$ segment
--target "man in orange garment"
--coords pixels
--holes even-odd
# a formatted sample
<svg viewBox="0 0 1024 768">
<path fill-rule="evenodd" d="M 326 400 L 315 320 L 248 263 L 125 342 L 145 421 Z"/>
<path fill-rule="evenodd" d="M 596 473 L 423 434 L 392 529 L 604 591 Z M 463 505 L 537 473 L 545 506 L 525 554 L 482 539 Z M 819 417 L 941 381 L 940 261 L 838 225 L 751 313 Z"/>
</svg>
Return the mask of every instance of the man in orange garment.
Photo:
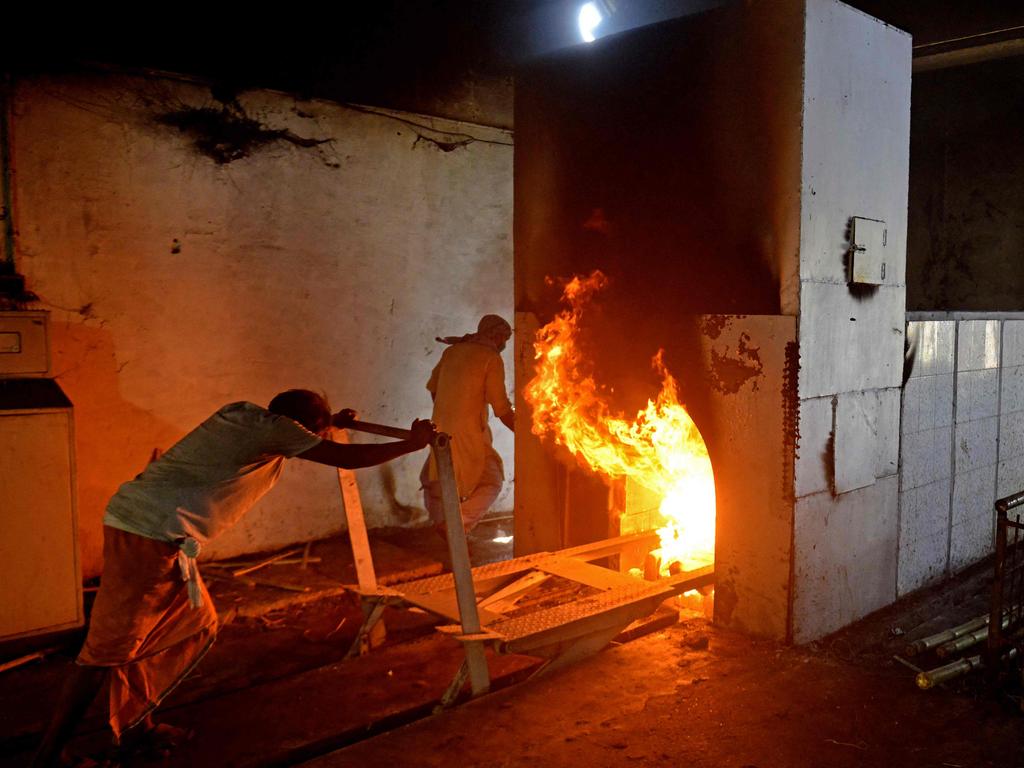
<svg viewBox="0 0 1024 768">
<path fill-rule="evenodd" d="M 434 369 L 426 386 L 434 402 L 432 418 L 438 429 L 452 436 L 452 456 L 460 499 L 464 529 L 467 533 L 476 526 L 500 493 L 504 478 L 502 460 L 492 445 L 492 435 L 488 423 L 488 407 L 504 425 L 514 432 L 514 410 L 506 391 L 504 366 L 501 355 L 512 332 L 509 323 L 497 315 L 485 315 L 479 322 L 477 332 L 456 337 L 438 337 L 438 341 L 448 345 Z M 440 487 L 433 457 L 429 457 L 421 473 L 425 505 L 438 531 L 443 531 L 444 521 Z"/>
<path fill-rule="evenodd" d="M 191 671 L 213 643 L 217 628 L 216 613 L 195 562 L 202 545 L 231 526 L 278 482 L 285 459 L 295 457 L 348 470 L 379 464 L 428 446 L 436 431 L 430 421 L 414 420 L 409 440 L 375 444 L 339 444 L 324 438 L 331 427 L 345 427 L 355 415 L 347 409 L 333 415 L 325 398 L 308 390 L 290 390 L 277 395 L 266 408 L 243 401 L 224 406 L 118 490 L 109 502 L 104 519 L 104 570 L 85 643 L 59 701 L 33 765 L 58 766 L 62 749 L 104 681 L 110 679 L 110 724 L 117 744 L 126 730 L 140 724 L 137 740 L 160 747 L 172 745 L 186 736 L 182 730 L 154 723 L 151 714 L 160 701 Z"/>
</svg>

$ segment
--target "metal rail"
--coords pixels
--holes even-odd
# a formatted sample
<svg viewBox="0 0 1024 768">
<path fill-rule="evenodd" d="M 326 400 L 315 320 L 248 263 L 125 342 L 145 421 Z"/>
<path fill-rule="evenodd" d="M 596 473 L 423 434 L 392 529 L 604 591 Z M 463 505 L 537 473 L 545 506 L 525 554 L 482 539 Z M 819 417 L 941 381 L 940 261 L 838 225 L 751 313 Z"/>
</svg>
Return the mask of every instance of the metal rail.
<svg viewBox="0 0 1024 768">
<path fill-rule="evenodd" d="M 356 420 L 345 426 L 346 429 L 384 436 L 402 440 L 411 438 L 411 430 L 406 429 Z"/>
</svg>

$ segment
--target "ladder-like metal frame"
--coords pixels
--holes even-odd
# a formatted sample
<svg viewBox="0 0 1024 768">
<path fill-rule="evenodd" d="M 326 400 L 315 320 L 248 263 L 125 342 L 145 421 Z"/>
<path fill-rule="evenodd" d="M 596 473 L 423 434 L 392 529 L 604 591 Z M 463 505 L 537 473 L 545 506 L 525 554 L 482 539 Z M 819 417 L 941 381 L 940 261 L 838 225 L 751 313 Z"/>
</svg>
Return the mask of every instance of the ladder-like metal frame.
<svg viewBox="0 0 1024 768">
<path fill-rule="evenodd" d="M 444 433 L 438 433 L 430 446 L 437 466 L 459 619 L 463 635 L 479 635 L 481 628 L 469 556 L 451 452 L 451 437 Z M 377 627 L 386 604 L 403 604 L 400 592 L 380 586 L 377 581 L 364 520 L 353 473 L 339 469 L 339 478 L 359 585 L 359 592 L 363 608 L 364 620 L 349 656 L 367 652 L 371 646 L 370 633 Z M 490 682 L 483 642 L 469 641 L 464 643 L 466 669 L 474 697 L 489 690 Z M 349 429 L 408 440 L 412 433 L 408 430 L 365 422 L 356 421 L 349 425 Z M 349 442 L 342 430 L 336 441 Z"/>
<path fill-rule="evenodd" d="M 659 538 L 654 531 L 613 538 L 555 552 L 545 552 L 471 568 L 451 453 L 451 437 L 441 432 L 430 446 L 437 466 L 452 572 L 384 587 L 377 582 L 354 478 L 339 471 L 359 585 L 364 621 L 349 652 L 350 657 L 370 651 L 374 631 L 382 629 L 380 618 L 386 606 L 418 608 L 459 623 L 437 628 L 463 643 L 465 658 L 442 699 L 442 707 L 454 701 L 468 677 L 473 697 L 489 691 L 490 681 L 485 651 L 488 645 L 497 653 L 522 653 L 547 659 L 538 672 L 548 671 L 599 650 L 630 623 L 654 612 L 665 599 L 689 590 L 707 588 L 715 582 L 713 565 L 656 581 L 645 581 L 593 564 L 635 547 L 655 548 Z M 589 596 L 523 615 L 504 616 L 522 596 L 556 575 L 592 588 Z M 410 437 L 407 430 L 356 421 L 348 428 L 403 439 Z"/>
</svg>

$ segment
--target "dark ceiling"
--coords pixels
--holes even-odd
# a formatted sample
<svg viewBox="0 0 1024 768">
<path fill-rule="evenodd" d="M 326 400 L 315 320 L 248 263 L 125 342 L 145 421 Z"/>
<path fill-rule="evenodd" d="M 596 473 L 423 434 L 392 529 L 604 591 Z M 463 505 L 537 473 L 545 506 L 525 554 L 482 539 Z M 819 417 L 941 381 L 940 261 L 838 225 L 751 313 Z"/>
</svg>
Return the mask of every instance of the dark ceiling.
<svg viewBox="0 0 1024 768">
<path fill-rule="evenodd" d="M 16 76 L 97 66 L 178 72 L 212 82 L 222 95 L 254 87 L 274 88 L 304 96 L 397 108 L 511 127 L 512 76 L 519 61 L 563 46 L 577 44 L 575 17 L 582 0 L 352 0 L 327 7 L 273 5 L 259 12 L 250 9 L 235 12 L 164 5 L 156 15 L 105 10 L 19 12 L 6 41 L 0 42 L 0 68 Z M 916 44 L 941 41 L 1024 24 L 1024 2 L 971 2 L 956 0 L 853 0 L 852 5 L 914 34 Z M 616 11 L 608 27 L 626 28 L 703 10 L 718 3 L 713 0 L 613 0 Z"/>
</svg>

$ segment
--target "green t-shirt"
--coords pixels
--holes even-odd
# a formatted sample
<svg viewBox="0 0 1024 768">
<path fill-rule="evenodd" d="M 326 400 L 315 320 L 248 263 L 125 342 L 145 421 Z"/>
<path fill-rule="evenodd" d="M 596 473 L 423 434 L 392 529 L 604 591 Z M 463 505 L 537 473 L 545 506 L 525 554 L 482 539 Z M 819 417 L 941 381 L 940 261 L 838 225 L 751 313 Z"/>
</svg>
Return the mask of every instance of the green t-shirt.
<svg viewBox="0 0 1024 768">
<path fill-rule="evenodd" d="M 104 519 L 106 525 L 153 539 L 172 542 L 191 537 L 202 543 L 214 538 L 232 525 L 276 484 L 283 467 L 283 460 L 302 453 L 323 440 L 295 421 L 248 402 L 236 402 L 223 407 L 178 442 L 134 479 L 123 484 L 109 502 Z"/>
</svg>

